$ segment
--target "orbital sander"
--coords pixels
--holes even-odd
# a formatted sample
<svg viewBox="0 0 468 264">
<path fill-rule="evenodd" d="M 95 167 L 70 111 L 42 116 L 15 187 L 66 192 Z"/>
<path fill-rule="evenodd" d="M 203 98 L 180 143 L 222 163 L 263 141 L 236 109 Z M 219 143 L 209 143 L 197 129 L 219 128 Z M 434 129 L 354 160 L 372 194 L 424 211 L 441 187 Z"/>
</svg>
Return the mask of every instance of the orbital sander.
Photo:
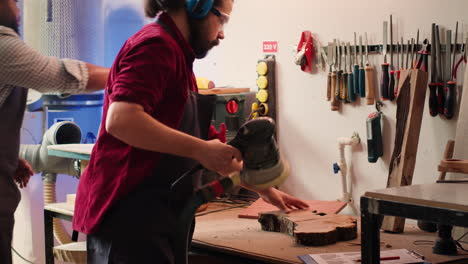
<svg viewBox="0 0 468 264">
<path fill-rule="evenodd" d="M 175 231 L 172 235 L 172 240 L 176 264 L 184 264 L 188 263 L 188 251 L 191 240 L 191 232 L 195 214 L 199 206 L 221 195 L 235 186 L 240 184 L 250 189 L 260 191 L 281 184 L 289 175 L 289 168 L 288 164 L 281 156 L 275 138 L 276 126 L 274 120 L 268 117 L 260 117 L 244 123 L 238 131 L 234 139 L 227 143 L 236 148 L 241 152 L 243 160 L 243 168 L 241 172 L 235 172 L 228 176 L 212 182 L 204 186 L 195 192 L 194 196 L 187 202 L 177 220 Z M 203 167 L 199 165 L 185 174 L 187 174 Z"/>
<path fill-rule="evenodd" d="M 247 122 L 239 129 L 236 136 L 228 144 L 236 148 L 241 152 L 243 159 L 243 169 L 240 173 L 229 175 L 234 185 L 241 184 L 249 188 L 256 190 L 262 190 L 279 185 L 289 176 L 289 167 L 286 161 L 280 155 L 275 138 L 275 133 L 276 129 L 275 122 L 270 117 L 261 117 Z"/>
</svg>

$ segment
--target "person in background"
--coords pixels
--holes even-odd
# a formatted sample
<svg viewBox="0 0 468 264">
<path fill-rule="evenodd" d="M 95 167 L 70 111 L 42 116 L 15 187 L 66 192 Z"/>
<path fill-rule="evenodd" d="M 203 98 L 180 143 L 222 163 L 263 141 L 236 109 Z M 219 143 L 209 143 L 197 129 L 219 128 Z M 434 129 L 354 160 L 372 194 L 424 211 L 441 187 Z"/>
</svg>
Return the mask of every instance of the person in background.
<svg viewBox="0 0 468 264">
<path fill-rule="evenodd" d="M 174 251 L 169 237 L 174 230 L 174 222 L 183 206 L 193 192 L 195 178 L 199 177 L 198 173 L 185 177 L 175 188 L 171 185 L 182 175 L 199 163 L 209 170 L 225 175 L 240 170 L 242 157 L 238 150 L 215 139 L 208 139 L 208 134 L 211 117 L 209 97 L 198 94 L 193 69 L 194 60 L 202 58 L 225 37 L 223 28 L 228 22 L 234 4 L 232 0 L 147 0 L 145 6 L 147 15 L 157 20 L 145 26 L 126 41 L 112 66 L 105 93 L 102 124 L 99 135 L 86 170 L 80 179 L 76 200 L 72 229 L 87 234 L 87 263 L 174 263 Z M 307 208 L 305 202 L 276 189 L 270 188 L 259 193 L 264 199 L 286 212 L 293 208 Z"/>
<path fill-rule="evenodd" d="M 33 171 L 27 162 L 18 158 L 20 131 L 26 104 L 27 89 L 33 89 L 40 92 L 75 93 L 84 93 L 93 92 L 104 88 L 109 73 L 109 69 L 75 60 L 43 56 L 35 50 L 27 46 L 20 38 L 18 33 L 19 19 L 19 11 L 16 0 L 0 0 L 0 132 L 0 264 L 12 264 L 11 246 L 14 223 L 14 213 L 20 201 L 20 193 L 15 181 L 22 188 L 26 186 Z"/>
</svg>

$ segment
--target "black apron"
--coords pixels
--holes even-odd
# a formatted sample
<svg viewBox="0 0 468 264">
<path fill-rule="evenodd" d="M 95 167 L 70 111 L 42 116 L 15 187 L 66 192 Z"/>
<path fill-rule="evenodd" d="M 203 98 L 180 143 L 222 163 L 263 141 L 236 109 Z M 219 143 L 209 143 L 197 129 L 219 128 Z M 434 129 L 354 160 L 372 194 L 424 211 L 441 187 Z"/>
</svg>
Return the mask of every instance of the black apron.
<svg viewBox="0 0 468 264">
<path fill-rule="evenodd" d="M 194 160 L 166 154 L 162 154 L 152 176 L 146 180 L 136 189 L 117 202 L 106 214 L 96 234 L 88 236 L 88 264 L 119 263 L 174 263 L 173 251 L 170 244 L 170 236 L 177 218 L 185 203 L 192 195 L 195 188 L 199 186 L 201 170 L 180 180 L 176 186 L 172 187 L 173 183 L 198 163 Z M 207 139 L 216 98 L 215 96 L 206 96 L 190 92 L 185 106 L 185 110 L 178 130 L 196 137 Z"/>
<path fill-rule="evenodd" d="M 18 158 L 20 138 L 20 133 L 26 102 L 27 90 L 16 86 L 0 108 L 0 119 L 2 123 L 0 126 L 0 264 L 8 264 L 12 263 L 11 246 L 14 223 L 14 213 L 20 201 L 20 192 L 13 178 L 18 164 Z"/>
</svg>

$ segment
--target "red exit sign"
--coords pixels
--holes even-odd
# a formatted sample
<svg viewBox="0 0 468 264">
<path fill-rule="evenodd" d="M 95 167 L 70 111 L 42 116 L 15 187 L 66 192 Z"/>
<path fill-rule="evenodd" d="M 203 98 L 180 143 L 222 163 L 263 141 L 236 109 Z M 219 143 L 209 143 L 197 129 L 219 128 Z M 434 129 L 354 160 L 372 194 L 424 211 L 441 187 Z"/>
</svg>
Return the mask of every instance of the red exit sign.
<svg viewBox="0 0 468 264">
<path fill-rule="evenodd" d="M 278 42 L 276 41 L 264 41 L 263 44 L 263 52 L 266 53 L 274 53 L 278 52 Z"/>
</svg>

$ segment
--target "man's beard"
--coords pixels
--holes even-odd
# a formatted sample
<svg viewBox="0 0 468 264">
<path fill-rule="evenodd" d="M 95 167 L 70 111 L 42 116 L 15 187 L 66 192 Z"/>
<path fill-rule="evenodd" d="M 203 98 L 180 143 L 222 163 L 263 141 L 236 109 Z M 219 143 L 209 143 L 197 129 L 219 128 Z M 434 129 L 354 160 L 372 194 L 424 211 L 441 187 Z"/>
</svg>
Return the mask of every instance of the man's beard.
<svg viewBox="0 0 468 264">
<path fill-rule="evenodd" d="M 204 58 L 213 47 L 219 44 L 219 42 L 217 39 L 213 41 L 209 41 L 204 38 L 207 34 L 204 30 L 205 28 L 199 20 L 193 20 L 191 21 L 190 22 L 191 38 L 190 43 L 195 54 L 195 57 L 198 59 Z"/>
</svg>

